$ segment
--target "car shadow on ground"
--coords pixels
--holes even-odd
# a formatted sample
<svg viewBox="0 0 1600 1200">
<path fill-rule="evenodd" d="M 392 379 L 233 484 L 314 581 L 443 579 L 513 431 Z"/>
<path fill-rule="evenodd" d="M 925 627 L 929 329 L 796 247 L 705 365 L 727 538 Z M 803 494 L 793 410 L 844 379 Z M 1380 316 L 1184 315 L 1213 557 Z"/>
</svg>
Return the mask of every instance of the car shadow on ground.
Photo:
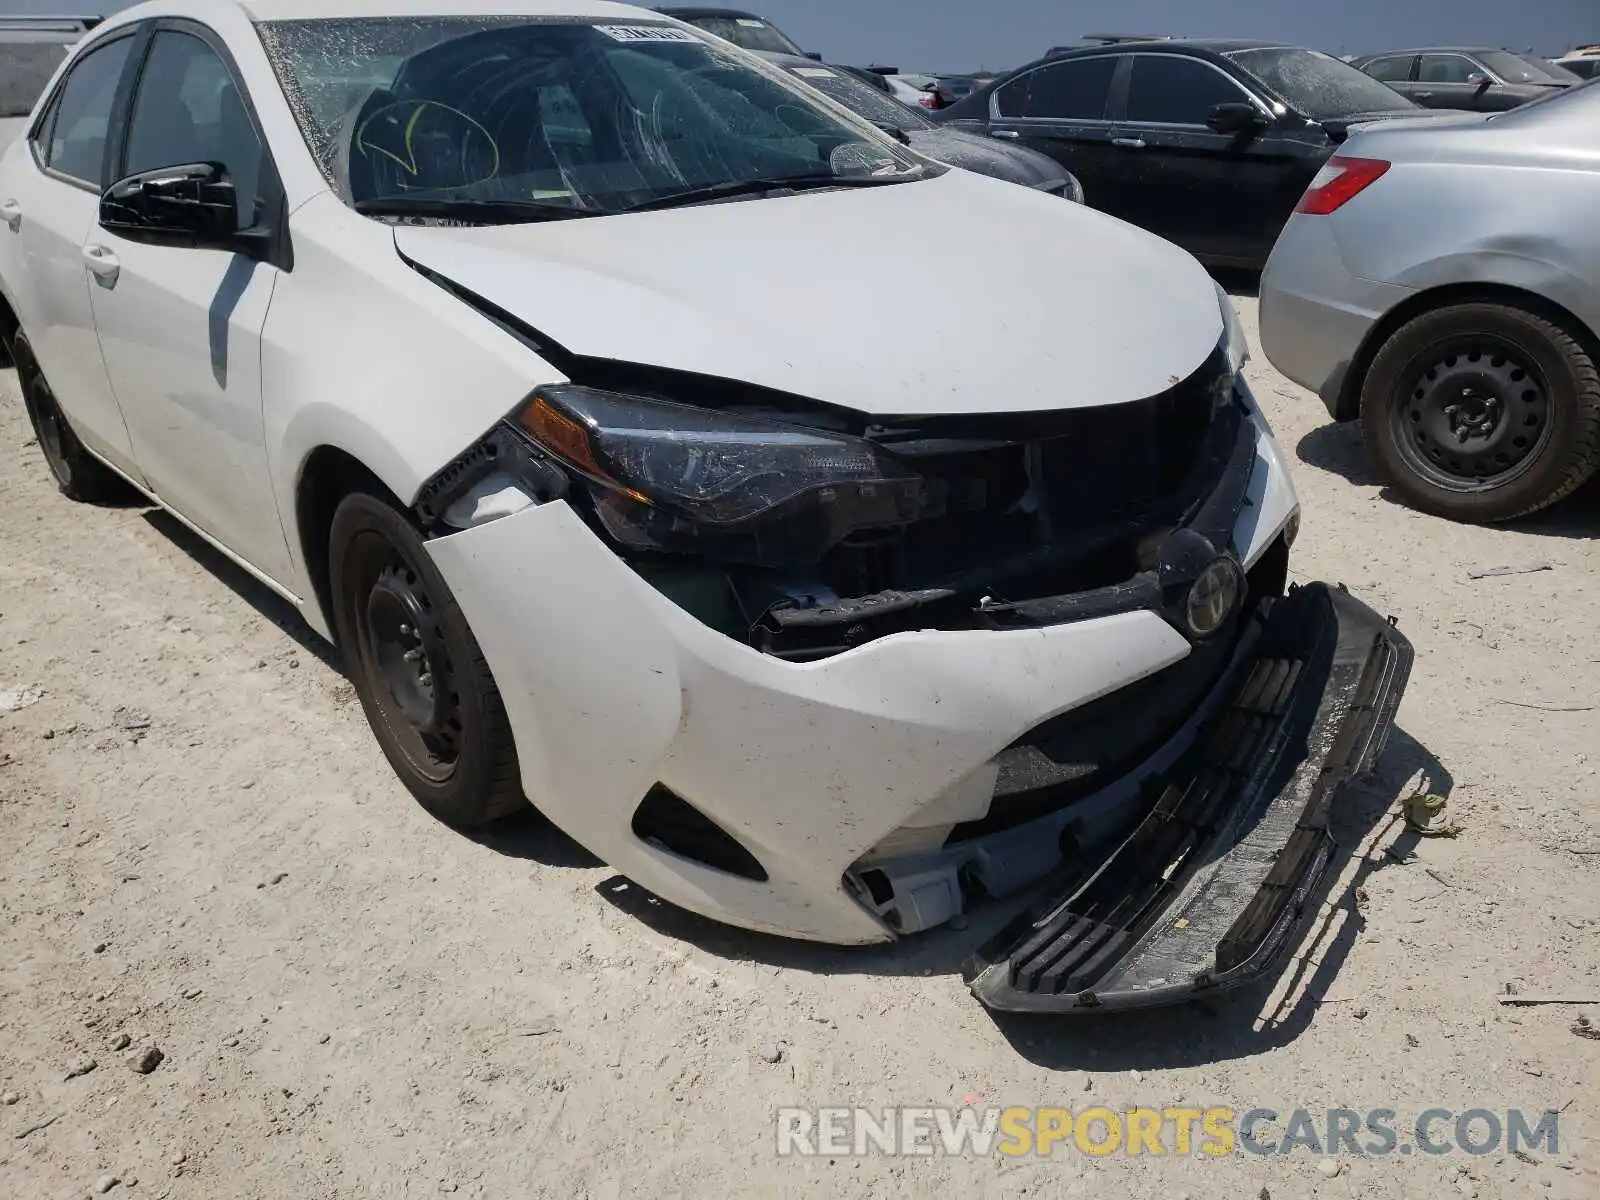
<svg viewBox="0 0 1600 1200">
<path fill-rule="evenodd" d="M 1263 1012 L 1264 986 L 1171 1009 L 1074 1018 L 994 1014 L 995 1025 L 1020 1056 L 1049 1069 L 1099 1071 L 1202 1065 L 1261 1054 L 1292 1042 L 1313 1020 L 1364 925 L 1355 894 L 1372 872 L 1405 860 L 1416 841 L 1393 814 L 1410 781 L 1422 773 L 1432 791 L 1448 795 L 1453 782 L 1434 756 L 1397 728 L 1372 783 L 1348 791 L 1334 823 L 1340 847 L 1327 878 L 1336 881 L 1353 855 L 1364 859 L 1349 886 L 1330 900 L 1327 890 L 1289 965 L 1276 976 L 1285 999 Z M 740 930 L 682 910 L 618 875 L 596 885 L 599 896 L 663 937 L 683 941 L 720 958 L 824 975 L 867 974 L 885 977 L 959 975 L 975 949 L 995 935 L 1013 913 L 1042 894 L 976 907 L 964 929 L 941 929 L 884 946 L 843 948 Z M 306 627 L 297 609 L 163 510 L 150 509 L 143 519 L 213 574 L 307 652 L 343 675 L 339 653 Z M 477 844 L 496 854 L 562 868 L 593 869 L 605 864 L 530 809 L 467 835 Z M 1384 842 L 1387 855 L 1373 853 Z"/>
<path fill-rule="evenodd" d="M 341 677 L 349 678 L 340 652 L 309 629 L 296 606 L 263 584 L 163 509 L 150 508 L 142 515 L 148 524 L 207 570 L 305 651 Z M 594 868 L 604 864 L 548 822 L 531 808 L 464 835 L 484 848 L 502 856 L 566 868 Z M 133 492 L 128 506 L 148 506 L 149 500 Z"/>
<path fill-rule="evenodd" d="M 1304 464 L 1340 477 L 1357 486 L 1379 486 L 1383 483 L 1370 461 L 1357 422 L 1329 424 L 1316 428 L 1300 439 L 1295 448 L 1296 456 Z"/>
<path fill-rule="evenodd" d="M 1360 996 L 1336 994 L 1335 981 L 1366 926 L 1362 905 L 1366 881 L 1375 873 L 1409 862 L 1421 837 L 1405 824 L 1399 802 L 1419 788 L 1448 797 L 1455 782 L 1436 757 L 1398 727 L 1371 782 L 1344 792 L 1345 802 L 1335 810 L 1333 829 L 1340 847 L 1325 877 L 1315 916 L 1307 923 L 1290 958 L 1271 981 L 1182 1007 L 1069 1019 L 996 1014 L 996 1025 L 1018 1053 L 1037 1065 L 1053 1070 L 1114 1071 L 1194 1067 L 1252 1057 L 1290 1045 L 1309 1027 L 1325 1006 L 1340 1005 L 1330 1011 L 1344 1015 L 1359 1008 Z M 1351 879 L 1341 887 L 1340 880 L 1352 858 L 1360 861 Z"/>
<path fill-rule="evenodd" d="M 151 507 L 142 516 L 153 529 L 167 538 L 230 589 L 305 651 L 332 670 L 342 675 L 346 673 L 338 651 L 309 629 L 296 606 L 267 587 L 164 509 Z"/>
<path fill-rule="evenodd" d="M 465 835 L 473 842 L 504 857 L 536 862 L 549 866 L 576 869 L 595 869 L 606 864 L 552 824 L 530 806 L 526 810 L 501 819 Z"/>
<path fill-rule="evenodd" d="M 1373 467 L 1356 422 L 1328 424 L 1313 430 L 1300 439 L 1295 448 L 1298 459 L 1308 466 L 1339 476 L 1355 486 L 1381 488 L 1380 495 L 1387 502 L 1404 507 L 1406 502 L 1396 490 L 1386 485 Z M 1600 475 L 1572 495 L 1549 509 L 1497 527 L 1513 532 L 1586 540 L 1600 536 Z"/>
<path fill-rule="evenodd" d="M 1330 1000 L 1330 992 L 1365 923 L 1357 895 L 1371 873 L 1407 861 L 1418 839 L 1401 820 L 1397 802 L 1414 790 L 1420 777 L 1429 791 L 1449 796 L 1454 781 L 1434 756 L 1402 730 L 1397 728 L 1371 782 L 1346 790 L 1333 826 L 1339 846 L 1315 910 L 1286 966 L 1269 983 L 1174 1008 L 1077 1017 L 992 1014 L 996 1027 L 1021 1057 L 1050 1070 L 1106 1071 L 1197 1066 L 1265 1054 L 1294 1041 Z M 664 937 L 684 941 L 716 957 L 820 974 L 873 974 L 888 977 L 959 974 L 972 952 L 998 930 L 1018 904 L 980 906 L 963 931 L 941 930 L 882 947 L 837 948 L 740 931 L 681 910 L 619 876 L 607 879 L 596 888 L 603 898 Z M 1354 857 L 1362 860 L 1353 878 L 1334 894 L 1346 866 Z"/>
</svg>

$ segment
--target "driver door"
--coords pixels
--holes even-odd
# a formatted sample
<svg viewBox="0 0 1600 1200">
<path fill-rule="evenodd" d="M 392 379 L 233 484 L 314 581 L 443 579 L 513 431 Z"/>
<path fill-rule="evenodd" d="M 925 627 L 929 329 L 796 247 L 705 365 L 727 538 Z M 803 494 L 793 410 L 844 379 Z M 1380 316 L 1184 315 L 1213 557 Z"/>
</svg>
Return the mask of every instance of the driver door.
<svg viewBox="0 0 1600 1200">
<path fill-rule="evenodd" d="M 1271 115 L 1231 76 L 1207 60 L 1170 54 L 1133 53 L 1123 116 L 1116 127 L 1113 145 L 1124 165 L 1115 174 L 1127 183 L 1121 216 L 1176 243 L 1207 262 L 1256 267 L 1262 263 L 1316 167 L 1306 165 L 1307 148 L 1287 142 Z M 1206 124 L 1213 108 L 1221 104 L 1247 104 L 1261 112 L 1262 128 L 1236 133 L 1217 133 Z"/>
<path fill-rule="evenodd" d="M 1463 55 L 1452 53 L 1433 53 L 1420 56 L 1417 83 L 1409 95 L 1418 103 L 1431 108 L 1478 110 L 1484 109 L 1483 99 L 1492 84 L 1488 75 L 1480 65 Z"/>
<path fill-rule="evenodd" d="M 144 478 L 163 502 L 258 571 L 276 580 L 289 577 L 289 555 L 268 473 L 262 417 L 261 335 L 279 268 L 234 252 L 128 240 L 97 226 L 91 231 L 85 253 L 93 280 L 90 291 L 100 347 Z M 221 162 L 240 196 L 241 229 L 278 211 L 280 191 L 265 145 L 219 40 L 192 23 L 165 21 L 148 42 L 113 178 L 193 162 Z"/>
</svg>

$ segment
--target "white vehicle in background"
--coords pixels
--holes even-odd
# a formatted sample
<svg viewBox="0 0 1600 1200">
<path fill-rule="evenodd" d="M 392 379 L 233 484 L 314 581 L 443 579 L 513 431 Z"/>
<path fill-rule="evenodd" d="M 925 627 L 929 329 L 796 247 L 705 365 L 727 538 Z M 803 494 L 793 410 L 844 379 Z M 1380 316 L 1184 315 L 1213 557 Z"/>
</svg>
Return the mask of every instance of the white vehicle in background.
<svg viewBox="0 0 1600 1200">
<path fill-rule="evenodd" d="M 1167 242 L 1055 196 L 935 164 L 745 51 L 649 11 L 591 0 L 473 0 L 439 16 L 436 0 L 161 0 L 116 14 L 79 46 L 0 168 L 0 318 L 44 457 L 66 495 L 86 500 L 131 483 L 292 603 L 341 650 L 373 731 L 395 771 L 425 808 L 456 827 L 482 824 L 528 803 L 640 886 L 682 907 L 752 929 L 848 945 L 891 941 L 1052 880 L 1051 900 L 978 952 L 972 989 L 993 1007 L 1062 1012 L 1172 1002 L 1256 978 L 1282 959 L 1330 861 L 1329 809 L 1381 751 L 1412 662 L 1404 637 L 1340 588 L 1285 588 L 1299 509 L 1284 459 L 1241 374 L 1248 348 L 1230 302 L 1193 259 Z M 906 313 L 860 279 L 943 298 L 936 319 Z"/>
<path fill-rule="evenodd" d="M 1591 79 L 1600 74 L 1600 48 L 1592 48 L 1587 50 L 1553 60 L 1556 65 L 1583 79 Z"/>
<path fill-rule="evenodd" d="M 20 136 L 26 125 L 26 119 L 49 81 L 75 42 L 100 21 L 99 17 L 0 17 L 0 153 Z"/>
<path fill-rule="evenodd" d="M 913 73 L 896 73 L 883 75 L 891 96 L 903 103 L 917 107 L 932 108 L 932 90 L 938 81 L 932 76 Z"/>
</svg>

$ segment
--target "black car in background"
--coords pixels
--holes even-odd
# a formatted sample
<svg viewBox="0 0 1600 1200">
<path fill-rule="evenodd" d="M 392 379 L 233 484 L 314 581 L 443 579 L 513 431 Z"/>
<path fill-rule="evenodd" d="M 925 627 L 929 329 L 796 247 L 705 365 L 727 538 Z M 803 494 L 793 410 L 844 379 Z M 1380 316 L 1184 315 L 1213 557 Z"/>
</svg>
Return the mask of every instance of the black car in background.
<svg viewBox="0 0 1600 1200">
<path fill-rule="evenodd" d="M 1075 174 L 1090 205 L 1173 240 L 1210 265 L 1259 268 L 1312 178 L 1358 121 L 1425 115 L 1412 102 L 1345 62 L 1311 49 L 1248 41 L 1161 40 L 1058 51 L 982 87 L 965 100 L 933 115 L 937 121 L 1043 151 Z"/>
<path fill-rule="evenodd" d="M 908 106 L 860 78 L 867 69 L 835 67 L 802 56 L 768 56 L 770 60 L 832 99 L 928 157 L 947 164 L 1057 195 L 1082 204 L 1083 194 L 1076 179 L 1052 159 L 1018 145 L 1013 145 L 936 124 L 924 111 Z"/>
<path fill-rule="evenodd" d="M 1390 52 L 1357 58 L 1352 64 L 1424 107 L 1479 111 L 1505 111 L 1580 82 L 1573 73 L 1542 59 L 1499 49 L 1441 47 Z"/>
<path fill-rule="evenodd" d="M 807 53 L 779 29 L 764 18 L 748 11 L 724 8 L 691 6 L 664 6 L 654 10 L 693 25 L 740 47 L 764 55 L 794 55 L 816 59 L 819 55 Z"/>
</svg>

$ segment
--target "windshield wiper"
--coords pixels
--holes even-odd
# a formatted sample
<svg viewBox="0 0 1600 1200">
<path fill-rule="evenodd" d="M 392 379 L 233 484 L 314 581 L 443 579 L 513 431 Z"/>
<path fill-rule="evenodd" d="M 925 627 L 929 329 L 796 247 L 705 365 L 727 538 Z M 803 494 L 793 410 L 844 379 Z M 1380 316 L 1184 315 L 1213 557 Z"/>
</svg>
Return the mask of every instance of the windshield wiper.
<svg viewBox="0 0 1600 1200">
<path fill-rule="evenodd" d="M 728 181 L 685 190 L 632 205 L 606 210 L 613 214 L 632 213 L 672 208 L 745 195 L 754 195 L 778 191 L 879 186 L 906 181 L 907 176 L 842 176 L 817 174 L 774 178 Z"/>
<path fill-rule="evenodd" d="M 904 145 L 911 145 L 911 139 L 905 129 L 888 121 L 873 121 L 872 124 L 883 132 L 892 137 Z"/>
<path fill-rule="evenodd" d="M 597 215 L 594 211 L 532 201 L 400 196 L 383 196 L 354 201 L 356 212 L 370 216 L 417 217 L 461 220 L 481 224 L 512 224 L 576 218 Z"/>
</svg>

